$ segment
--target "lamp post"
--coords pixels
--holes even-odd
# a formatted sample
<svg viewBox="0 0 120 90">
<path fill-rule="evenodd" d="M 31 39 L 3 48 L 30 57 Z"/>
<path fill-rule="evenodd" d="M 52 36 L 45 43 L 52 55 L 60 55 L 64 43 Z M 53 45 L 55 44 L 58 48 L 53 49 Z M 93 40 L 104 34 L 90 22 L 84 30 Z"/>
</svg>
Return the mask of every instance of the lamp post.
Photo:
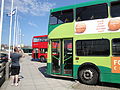
<svg viewBox="0 0 120 90">
<path fill-rule="evenodd" d="M 2 30 L 3 20 L 3 16 L 4 4 L 4 0 L 2 0 L 1 6 L 1 10 L 0 23 L 0 52 L 1 50 L 1 44 L 2 34 Z"/>
<path fill-rule="evenodd" d="M 6 70 L 5 79 L 8 80 L 9 78 L 9 71 L 10 61 L 11 63 L 10 58 L 10 51 L 11 41 L 11 37 L 12 25 L 12 17 L 13 5 L 13 0 L 12 0 L 11 5 L 10 20 L 10 24 L 9 33 L 9 49 L 8 58 L 9 60 L 6 64 Z"/>
<path fill-rule="evenodd" d="M 14 30 L 13 43 L 13 53 L 14 51 L 15 44 L 16 38 L 16 33 L 17 35 L 16 28 L 17 24 L 16 26 L 17 22 L 17 8 L 16 6 L 16 10 L 14 23 Z"/>
<path fill-rule="evenodd" d="M 16 26 L 17 30 L 16 28 L 16 33 L 15 40 L 16 38 L 15 42 L 16 41 L 15 45 L 17 46 L 18 45 L 18 41 L 19 31 L 19 24 L 18 20 L 18 16 L 17 14 Z"/>
<path fill-rule="evenodd" d="M 13 5 L 13 0 L 12 0 L 11 5 L 11 9 L 10 18 L 10 22 L 9 35 L 9 52 L 8 57 L 10 60 L 10 52 L 11 48 L 10 50 L 11 42 L 11 37 L 12 25 L 12 17 Z"/>
</svg>

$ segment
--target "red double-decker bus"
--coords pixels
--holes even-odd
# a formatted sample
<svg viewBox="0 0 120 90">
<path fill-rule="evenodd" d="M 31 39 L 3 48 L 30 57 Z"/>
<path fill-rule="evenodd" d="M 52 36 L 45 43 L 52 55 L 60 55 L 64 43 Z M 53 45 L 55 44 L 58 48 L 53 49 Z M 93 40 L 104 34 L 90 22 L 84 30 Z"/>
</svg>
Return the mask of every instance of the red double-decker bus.
<svg viewBox="0 0 120 90">
<path fill-rule="evenodd" d="M 42 35 L 40 36 L 34 36 L 32 42 L 32 46 L 33 50 L 32 53 L 32 57 L 33 59 L 31 60 L 37 61 L 46 62 L 47 60 L 47 55 L 48 41 L 48 35 Z"/>
</svg>

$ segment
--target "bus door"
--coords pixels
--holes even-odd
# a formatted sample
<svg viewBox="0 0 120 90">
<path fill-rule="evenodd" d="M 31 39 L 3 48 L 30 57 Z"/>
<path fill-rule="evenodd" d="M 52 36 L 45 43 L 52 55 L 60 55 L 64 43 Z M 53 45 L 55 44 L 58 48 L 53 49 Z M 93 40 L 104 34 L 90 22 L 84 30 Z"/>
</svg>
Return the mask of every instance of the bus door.
<svg viewBox="0 0 120 90">
<path fill-rule="evenodd" d="M 60 40 L 61 39 L 57 40 L 52 40 L 52 48 L 51 46 L 52 50 L 51 48 L 52 60 L 52 72 L 53 74 L 57 74 L 67 76 L 72 76 L 73 62 L 73 56 L 72 43 L 72 39 L 64 39 Z"/>
<path fill-rule="evenodd" d="M 61 41 L 59 40 L 52 40 L 51 47 L 51 54 L 52 58 L 51 56 L 52 61 L 51 65 L 52 63 L 52 73 L 55 74 L 61 74 L 61 62 L 62 64 L 61 59 Z"/>
<path fill-rule="evenodd" d="M 35 48 L 34 51 L 34 59 L 38 59 L 38 50 L 39 52 L 38 48 Z"/>
<path fill-rule="evenodd" d="M 66 76 L 72 76 L 73 64 L 73 50 L 72 39 L 64 39 L 63 42 L 63 55 L 62 53 L 63 57 L 63 74 Z"/>
</svg>

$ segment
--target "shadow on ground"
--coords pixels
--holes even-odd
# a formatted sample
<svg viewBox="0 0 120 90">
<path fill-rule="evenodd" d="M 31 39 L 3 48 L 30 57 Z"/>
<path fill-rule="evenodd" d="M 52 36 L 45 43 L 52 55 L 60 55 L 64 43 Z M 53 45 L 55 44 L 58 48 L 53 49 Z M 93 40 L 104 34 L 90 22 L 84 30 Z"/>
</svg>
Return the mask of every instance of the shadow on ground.
<svg viewBox="0 0 120 90">
<path fill-rule="evenodd" d="M 69 81 L 73 81 L 76 82 L 76 80 L 75 79 L 71 79 L 71 78 L 64 78 L 64 77 L 55 77 L 55 76 L 51 76 L 51 75 L 49 75 L 46 73 L 47 66 L 44 66 L 44 67 L 40 67 L 38 69 L 46 78 L 54 78 L 55 79 L 69 80 Z M 120 89 L 120 84 L 115 84 L 115 83 L 106 83 L 106 82 L 101 82 L 97 85 L 96 86 L 101 86 L 101 87 L 111 87 L 111 88 L 117 88 Z M 76 85 L 80 85 L 76 83 Z M 95 85 L 91 85 L 91 86 L 95 86 Z M 78 81 L 77 81 L 78 82 Z M 90 85 L 89 86 L 90 86 Z"/>
<path fill-rule="evenodd" d="M 43 66 L 45 67 L 39 67 L 38 70 L 47 78 L 48 78 L 61 79 L 65 80 L 76 81 L 74 79 L 70 78 L 59 77 L 48 75 L 46 71 L 48 70 L 46 70 L 47 66 Z"/>
<path fill-rule="evenodd" d="M 99 86 L 108 87 L 116 88 L 120 89 L 120 84 L 112 83 L 110 83 L 102 82 L 98 84 Z"/>
<path fill-rule="evenodd" d="M 1 78 L 0 79 L 0 88 L 2 85 L 5 81 L 5 76 Z"/>
<path fill-rule="evenodd" d="M 38 69 L 45 77 L 50 78 L 51 76 L 46 73 L 46 70 L 47 66 L 43 66 L 45 67 L 39 67 Z"/>
</svg>

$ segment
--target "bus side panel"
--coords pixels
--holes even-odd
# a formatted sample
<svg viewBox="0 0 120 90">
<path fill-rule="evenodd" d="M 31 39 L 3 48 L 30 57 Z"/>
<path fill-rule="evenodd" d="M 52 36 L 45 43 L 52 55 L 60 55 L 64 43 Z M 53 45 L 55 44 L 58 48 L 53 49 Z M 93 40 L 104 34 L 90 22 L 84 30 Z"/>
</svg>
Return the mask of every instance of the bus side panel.
<svg viewBox="0 0 120 90">
<path fill-rule="evenodd" d="M 100 77 L 99 78 L 100 82 L 110 82 L 111 80 L 111 75 L 110 77 L 111 72 L 111 68 L 100 66 L 98 66 L 98 67 L 100 71 Z"/>
<path fill-rule="evenodd" d="M 47 63 L 47 74 L 50 75 L 51 73 L 51 63 Z"/>
<path fill-rule="evenodd" d="M 51 67 L 52 69 L 51 64 L 51 45 L 49 40 L 48 47 L 47 60 L 47 74 L 50 75 L 51 73 Z"/>
<path fill-rule="evenodd" d="M 78 79 L 78 68 L 81 66 L 79 65 L 73 65 L 73 79 Z"/>
<path fill-rule="evenodd" d="M 105 82 L 116 83 L 120 83 L 120 74 L 118 73 L 112 73 L 108 74 L 101 74 L 101 82 Z"/>
<path fill-rule="evenodd" d="M 114 83 L 120 83 L 120 73 L 112 73 L 111 76 L 111 82 Z"/>
</svg>

